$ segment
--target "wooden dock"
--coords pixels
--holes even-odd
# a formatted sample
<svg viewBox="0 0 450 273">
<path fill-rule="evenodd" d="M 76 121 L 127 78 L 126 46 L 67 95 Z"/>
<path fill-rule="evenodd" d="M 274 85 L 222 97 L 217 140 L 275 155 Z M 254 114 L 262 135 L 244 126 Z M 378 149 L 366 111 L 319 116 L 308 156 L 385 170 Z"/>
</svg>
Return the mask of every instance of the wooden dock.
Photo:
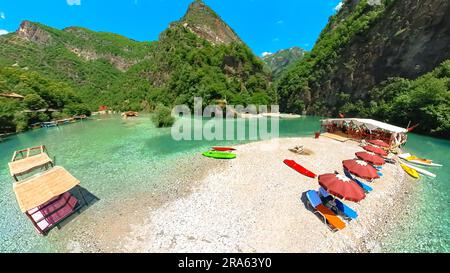
<svg viewBox="0 0 450 273">
<path fill-rule="evenodd" d="M 345 142 L 351 139 L 340 135 L 329 133 L 324 133 L 320 135 L 324 137 L 325 137 L 341 142 Z"/>
<path fill-rule="evenodd" d="M 44 167 L 48 165 L 53 165 L 53 160 L 47 155 L 45 146 L 40 146 L 17 151 L 15 152 L 11 160 L 8 164 L 10 170 L 10 174 L 17 180 L 17 176 L 23 175 L 31 172 L 36 169 Z"/>
<path fill-rule="evenodd" d="M 31 177 L 23 181 L 12 184 L 20 208 L 22 212 L 26 212 L 41 205 L 54 198 L 66 192 L 80 184 L 80 181 L 74 177 L 66 170 L 62 167 L 57 166 L 48 171 Z"/>
</svg>

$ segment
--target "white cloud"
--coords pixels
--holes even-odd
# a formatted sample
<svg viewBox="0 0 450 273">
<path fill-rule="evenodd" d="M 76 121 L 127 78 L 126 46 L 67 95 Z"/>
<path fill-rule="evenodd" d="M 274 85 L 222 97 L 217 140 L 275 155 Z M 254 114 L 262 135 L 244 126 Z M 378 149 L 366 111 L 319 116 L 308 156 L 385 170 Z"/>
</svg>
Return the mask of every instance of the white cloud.
<svg viewBox="0 0 450 273">
<path fill-rule="evenodd" d="M 260 55 L 262 55 L 262 57 L 264 57 L 272 55 L 274 53 L 268 52 L 264 52 Z"/>
<path fill-rule="evenodd" d="M 284 21 L 283 20 L 279 20 L 278 22 L 277 20 L 277 24 L 284 24 Z"/>
<path fill-rule="evenodd" d="M 0 19 L 6 19 L 5 13 L 4 12 L 0 12 Z"/>
<path fill-rule="evenodd" d="M 73 6 L 75 5 L 80 6 L 81 4 L 81 0 L 66 0 L 68 5 Z"/>
<path fill-rule="evenodd" d="M 1 29 L 0 30 L 0 36 L 3 35 L 5 35 L 9 33 L 7 30 Z"/>
<path fill-rule="evenodd" d="M 275 42 L 279 42 L 281 40 L 279 38 L 275 38 L 271 41 Z"/>
<path fill-rule="evenodd" d="M 343 6 L 343 2 L 341 0 L 341 3 L 340 1 L 334 9 L 335 11 L 339 11 Z"/>
</svg>

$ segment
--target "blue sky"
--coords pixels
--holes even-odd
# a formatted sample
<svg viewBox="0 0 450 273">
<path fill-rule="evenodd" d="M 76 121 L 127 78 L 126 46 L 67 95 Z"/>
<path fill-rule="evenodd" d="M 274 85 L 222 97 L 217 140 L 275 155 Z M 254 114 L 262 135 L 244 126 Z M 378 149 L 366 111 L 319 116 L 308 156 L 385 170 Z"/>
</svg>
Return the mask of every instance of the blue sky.
<svg viewBox="0 0 450 273">
<path fill-rule="evenodd" d="M 0 0 L 0 35 L 17 29 L 21 21 L 25 19 L 38 22 L 61 29 L 70 26 L 80 26 L 99 31 L 105 31 L 117 33 L 139 41 L 157 40 L 159 33 L 166 29 L 169 23 L 182 17 L 192 0 L 50 0 Z M 274 52 L 281 49 L 297 46 L 310 50 L 331 15 L 335 13 L 335 8 L 341 0 L 203 0 L 209 5 L 224 19 L 253 50 L 256 54 L 260 55 L 264 52 Z"/>
</svg>

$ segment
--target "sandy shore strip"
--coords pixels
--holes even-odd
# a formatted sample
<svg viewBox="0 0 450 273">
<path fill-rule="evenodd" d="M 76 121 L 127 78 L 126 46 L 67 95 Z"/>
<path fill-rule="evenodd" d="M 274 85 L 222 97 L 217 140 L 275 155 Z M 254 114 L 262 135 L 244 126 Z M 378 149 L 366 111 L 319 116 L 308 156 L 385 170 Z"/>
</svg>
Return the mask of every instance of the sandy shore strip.
<svg viewBox="0 0 450 273">
<path fill-rule="evenodd" d="M 404 210 L 406 196 L 411 184 L 401 168 L 395 165 L 387 164 L 383 169 L 384 176 L 370 185 L 375 189 L 359 204 L 346 202 L 359 213 L 358 219 L 349 223 L 346 229 L 333 234 L 322 221 L 305 206 L 304 192 L 319 188 L 317 180 L 302 176 L 283 164 L 283 159 L 293 159 L 307 168 L 319 174 L 342 171 L 342 160 L 355 158 L 354 153 L 362 150 L 356 142 L 350 141 L 342 143 L 326 138 L 315 139 L 309 138 L 291 138 L 246 144 L 238 147 L 237 159 L 225 162 L 226 166 L 218 169 L 211 169 L 208 175 L 197 180 L 191 193 L 154 209 L 148 211 L 147 219 L 140 224 L 131 226 L 131 232 L 121 243 L 120 249 L 125 252 L 371 252 L 377 252 L 380 248 L 378 241 L 384 234 L 390 224 Z M 297 155 L 287 150 L 300 144 L 315 153 L 310 156 Z"/>
<path fill-rule="evenodd" d="M 158 183 L 149 188 L 133 194 L 125 194 L 129 197 L 116 199 L 103 200 L 102 208 L 109 208 L 106 210 L 99 210 L 97 205 L 95 204 L 79 215 L 77 214 L 71 223 L 66 225 L 60 232 L 53 232 L 48 235 L 49 239 L 55 242 L 58 252 L 89 253 L 108 252 L 123 252 L 120 241 L 127 236 L 131 231 L 131 226 L 138 226 L 143 224 L 148 215 L 149 211 L 154 211 L 166 204 L 190 195 L 198 185 L 209 173 L 211 169 L 221 170 L 226 166 L 225 162 L 212 161 L 200 155 L 196 155 L 194 159 L 192 156 L 185 156 L 178 158 L 177 163 L 166 171 L 159 179 Z"/>
</svg>

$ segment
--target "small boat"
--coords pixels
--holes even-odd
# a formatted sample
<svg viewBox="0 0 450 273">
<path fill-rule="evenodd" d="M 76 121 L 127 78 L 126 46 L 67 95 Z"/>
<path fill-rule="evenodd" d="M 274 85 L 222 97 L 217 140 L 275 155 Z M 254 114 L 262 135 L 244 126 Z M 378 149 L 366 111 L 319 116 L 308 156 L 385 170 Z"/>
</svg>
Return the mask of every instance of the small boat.
<svg viewBox="0 0 450 273">
<path fill-rule="evenodd" d="M 404 170 L 407 173 L 414 178 L 418 179 L 419 177 L 420 179 L 420 176 L 418 172 L 416 170 L 409 167 L 404 164 L 400 164 L 400 165 Z"/>
<path fill-rule="evenodd" d="M 204 152 L 202 155 L 206 157 L 217 159 L 235 159 L 237 155 L 229 152 L 213 151 L 207 151 L 209 152 Z"/>
<path fill-rule="evenodd" d="M 52 122 L 42 122 L 41 125 L 43 128 L 47 128 L 59 126 L 57 125 L 59 124 L 54 121 L 50 121 Z"/>
<path fill-rule="evenodd" d="M 73 121 L 75 119 L 71 118 L 69 118 L 65 119 L 57 120 L 56 122 L 58 125 L 63 124 L 67 124 Z"/>
<path fill-rule="evenodd" d="M 72 117 L 76 120 L 82 120 L 87 118 L 87 116 L 83 114 L 83 115 L 74 116 Z"/>
<path fill-rule="evenodd" d="M 301 174 L 302 174 L 308 177 L 312 178 L 316 178 L 317 176 L 317 175 L 310 171 L 294 161 L 295 160 L 284 160 L 284 163 L 288 166 L 295 170 Z"/>
<path fill-rule="evenodd" d="M 428 171 L 413 165 L 405 163 L 404 161 L 402 164 L 410 168 L 415 170 L 419 173 L 433 178 L 436 178 L 436 174 L 432 173 Z"/>
<path fill-rule="evenodd" d="M 433 161 L 431 160 L 425 159 L 414 156 L 408 153 L 404 154 L 398 155 L 400 156 L 398 157 L 409 162 L 420 165 L 436 167 L 441 167 L 444 165 L 433 163 Z"/>
<path fill-rule="evenodd" d="M 227 147 L 213 147 L 211 148 L 215 151 L 227 152 L 228 151 L 233 151 L 237 150 L 235 148 Z"/>
<path fill-rule="evenodd" d="M 386 163 L 392 164 L 396 164 L 397 163 L 395 159 L 389 158 L 384 158 Z"/>
</svg>

